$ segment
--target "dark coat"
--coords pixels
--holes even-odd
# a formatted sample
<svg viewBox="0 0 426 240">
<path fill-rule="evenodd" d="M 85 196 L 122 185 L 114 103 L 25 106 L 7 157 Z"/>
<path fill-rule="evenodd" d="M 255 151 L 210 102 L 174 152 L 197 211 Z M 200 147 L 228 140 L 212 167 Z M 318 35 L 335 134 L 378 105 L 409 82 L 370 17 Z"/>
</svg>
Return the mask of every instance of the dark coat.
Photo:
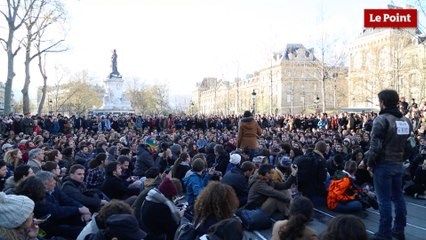
<svg viewBox="0 0 426 240">
<path fill-rule="evenodd" d="M 86 194 L 83 193 L 87 193 L 87 188 L 84 182 L 80 183 L 70 178 L 66 178 L 63 182 L 62 187 L 61 187 L 63 192 L 76 201 L 89 208 L 94 209 L 99 209 L 101 201 L 100 197 L 84 195 Z"/>
<path fill-rule="evenodd" d="M 229 172 L 225 174 L 221 181 L 223 183 L 232 186 L 235 191 L 237 196 L 240 201 L 240 206 L 244 205 L 247 201 L 248 194 L 249 192 L 248 179 L 245 175 L 244 177 L 244 172 L 237 166 L 233 168 L 229 171 Z"/>
<path fill-rule="evenodd" d="M 128 188 L 128 183 L 124 181 L 118 177 L 112 176 L 107 176 L 103 184 L 101 189 L 103 193 L 108 196 L 108 198 L 112 199 L 116 199 L 123 200 L 129 197 L 130 196 L 139 194 L 139 189 L 135 188 Z"/>
<path fill-rule="evenodd" d="M 156 239 L 162 239 L 173 240 L 174 236 L 179 224 L 174 221 L 170 210 L 167 205 L 161 203 L 157 203 L 152 201 L 145 200 L 145 201 L 141 209 L 141 218 L 144 219 L 142 229 L 148 234 L 145 240 Z"/>
<path fill-rule="evenodd" d="M 145 176 L 145 172 L 150 168 L 156 166 L 156 165 L 150 153 L 142 146 L 138 146 L 138 152 L 135 164 L 134 175 L 142 177 Z"/>
</svg>

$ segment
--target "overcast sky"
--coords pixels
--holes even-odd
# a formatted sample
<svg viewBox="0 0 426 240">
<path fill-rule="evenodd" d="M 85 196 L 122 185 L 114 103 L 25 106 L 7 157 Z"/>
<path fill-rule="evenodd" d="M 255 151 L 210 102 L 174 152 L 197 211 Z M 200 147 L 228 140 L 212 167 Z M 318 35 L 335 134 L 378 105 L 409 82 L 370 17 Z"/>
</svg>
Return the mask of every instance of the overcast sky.
<svg viewBox="0 0 426 240">
<path fill-rule="evenodd" d="M 111 71 L 111 55 L 113 49 L 117 49 L 118 59 L 118 69 L 124 79 L 129 80 L 137 78 L 148 83 L 157 82 L 168 83 L 171 94 L 190 94 L 195 87 L 204 77 L 216 77 L 231 80 L 264 67 L 272 51 L 283 49 L 287 43 L 300 43 L 309 48 L 318 46 L 323 32 L 335 52 L 341 52 L 361 32 L 363 25 L 363 9 L 368 8 L 385 8 L 390 1 L 382 0 L 366 0 L 362 1 L 344 0 L 300 0 L 296 1 L 274 0 L 79 0 L 67 0 L 67 9 L 69 14 L 70 28 L 67 38 L 68 52 L 49 56 L 48 61 L 49 66 L 66 66 L 70 72 L 79 72 L 85 70 L 100 84 Z M 17 73 L 14 83 L 15 96 L 23 85 L 23 60 L 15 61 Z M 0 75 L 6 80 L 6 57 L 4 53 L 0 55 Z M 33 86 L 41 85 L 40 77 L 35 74 L 31 77 Z M 0 30 L 0 35 L 6 34 L 3 26 Z M 395 5 L 406 1 L 394 1 Z"/>
</svg>

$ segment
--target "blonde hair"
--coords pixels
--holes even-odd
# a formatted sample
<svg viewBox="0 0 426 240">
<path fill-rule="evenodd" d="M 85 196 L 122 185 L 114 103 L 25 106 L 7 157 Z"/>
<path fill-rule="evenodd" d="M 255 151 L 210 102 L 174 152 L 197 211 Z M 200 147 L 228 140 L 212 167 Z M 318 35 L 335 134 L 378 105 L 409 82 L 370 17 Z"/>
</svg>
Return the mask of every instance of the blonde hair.
<svg viewBox="0 0 426 240">
<path fill-rule="evenodd" d="M 4 157 L 4 161 L 10 165 L 14 165 L 13 166 L 15 169 L 20 163 L 20 159 L 16 157 L 16 156 L 20 150 L 20 149 L 17 148 L 17 149 L 10 150 L 5 153 Z"/>
</svg>

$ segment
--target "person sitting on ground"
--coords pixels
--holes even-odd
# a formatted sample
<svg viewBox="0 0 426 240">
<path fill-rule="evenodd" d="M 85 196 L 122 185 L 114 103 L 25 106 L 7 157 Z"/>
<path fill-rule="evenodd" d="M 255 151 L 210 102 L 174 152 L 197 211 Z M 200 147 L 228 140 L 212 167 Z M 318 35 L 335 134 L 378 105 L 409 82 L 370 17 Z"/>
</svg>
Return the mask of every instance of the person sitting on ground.
<svg viewBox="0 0 426 240">
<path fill-rule="evenodd" d="M 105 179 L 105 166 L 108 165 L 107 155 L 104 153 L 98 153 L 95 158 L 89 161 L 88 167 L 89 167 L 85 181 L 89 189 L 95 188 L 97 189 L 101 189 L 101 187 Z"/>
<path fill-rule="evenodd" d="M 326 186 L 327 172 L 326 165 L 326 161 L 323 154 L 327 151 L 327 144 L 323 141 L 319 141 L 314 145 L 307 145 L 308 148 L 305 154 L 294 159 L 294 163 L 297 165 L 300 170 L 298 174 L 298 190 L 305 196 L 311 199 L 311 200 L 315 206 L 322 206 L 326 204 L 326 195 L 327 191 Z"/>
<path fill-rule="evenodd" d="M 137 219 L 140 219 L 140 210 L 144 201 L 145 201 L 147 195 L 150 190 L 154 188 L 158 188 L 162 181 L 162 177 L 161 176 L 158 168 L 156 167 L 152 167 L 146 171 L 146 178 L 143 185 L 146 184 L 144 188 L 138 196 L 132 205 L 133 210 L 134 208 L 134 213 Z"/>
<path fill-rule="evenodd" d="M 354 184 L 355 174 L 357 170 L 357 162 L 350 160 L 345 163 L 344 170 L 341 171 L 339 170 L 335 173 L 328 189 L 327 202 L 327 207 L 338 212 L 347 213 L 355 212 L 369 207 L 371 204 L 373 208 L 377 208 L 376 204 L 372 201 L 375 199 L 375 194 L 368 190 L 359 188 Z"/>
<path fill-rule="evenodd" d="M 238 199 L 233 189 L 228 185 L 213 181 L 205 187 L 197 198 L 194 207 L 194 226 L 196 226 L 196 231 L 197 235 L 201 236 L 207 233 L 209 228 L 213 225 L 217 223 L 222 220 L 232 218 L 233 214 L 238 207 L 239 204 Z"/>
<path fill-rule="evenodd" d="M 336 217 L 332 219 L 328 222 L 327 227 L 320 235 L 320 240 L 367 240 L 368 238 L 365 226 L 362 220 L 358 217 L 353 215 L 348 215 L 344 214 Z"/>
<path fill-rule="evenodd" d="M 8 171 L 8 170 L 6 162 L 2 160 L 0 160 L 0 191 L 4 191 L 3 190 L 5 186 L 5 183 L 8 176 L 7 177 Z"/>
<path fill-rule="evenodd" d="M 356 195 L 361 191 L 354 186 L 353 182 L 355 178 L 355 174 L 357 169 L 357 165 L 355 161 L 350 160 L 345 163 L 344 170 L 340 171 L 339 170 L 335 173 L 328 189 L 327 202 L 327 207 L 332 210 L 345 213 L 355 212 L 363 209 L 362 204 L 359 200 L 356 199 Z"/>
<path fill-rule="evenodd" d="M 44 171 L 40 171 L 37 176 L 33 176 L 29 177 L 16 187 L 16 194 L 28 196 L 35 202 L 34 214 L 36 218 L 40 218 L 49 214 L 52 216 L 46 221 L 40 224 L 40 227 L 47 233 L 46 237 L 60 236 L 61 237 L 75 239 L 84 227 L 85 223 L 90 220 L 91 216 L 89 209 L 74 201 L 68 197 L 61 191 L 54 191 L 56 183 L 52 173 Z"/>
<path fill-rule="evenodd" d="M 95 212 L 99 211 L 100 207 L 108 203 L 108 201 L 103 199 L 103 194 L 99 191 L 97 192 L 96 190 L 88 191 L 88 190 L 84 181 L 85 171 L 84 165 L 76 164 L 71 166 L 69 174 L 63 181 L 61 188 L 63 192 L 76 201 L 89 208 L 91 212 Z"/>
<path fill-rule="evenodd" d="M 22 164 L 15 168 L 14 173 L 14 175 L 8 178 L 6 181 L 4 192 L 7 194 L 15 194 L 15 187 L 28 177 L 32 176 L 35 174 L 34 173 L 29 165 L 26 165 Z"/>
<path fill-rule="evenodd" d="M 315 230 L 307 226 L 308 222 L 311 220 L 313 213 L 313 204 L 307 197 L 299 196 L 294 199 L 291 205 L 290 210 L 290 215 L 288 220 L 284 220 L 278 221 L 274 224 L 272 232 L 272 240 L 279 240 L 283 239 L 288 240 L 318 240 L 317 234 Z"/>
<path fill-rule="evenodd" d="M 230 156 L 229 162 L 226 168 L 226 172 L 225 174 L 229 172 L 230 171 L 235 167 L 240 165 L 241 161 L 241 155 L 238 153 L 231 153 Z"/>
<path fill-rule="evenodd" d="M 4 160 L 5 160 L 8 166 L 9 170 L 15 171 L 13 170 L 23 163 L 22 158 L 22 153 L 20 149 L 16 148 L 17 149 L 13 149 L 6 152 L 4 156 Z"/>
<path fill-rule="evenodd" d="M 188 171 L 191 169 L 190 158 L 188 154 L 184 152 L 180 154 L 178 159 L 175 162 L 172 169 L 172 177 L 175 178 L 179 179 L 183 183 L 183 179 Z"/>
<path fill-rule="evenodd" d="M 179 210 L 171 200 L 177 195 L 177 189 L 174 183 L 166 176 L 157 188 L 154 188 L 149 191 L 140 211 L 139 223 L 147 234 L 145 240 L 151 240 L 162 239 L 173 240 L 176 231 L 180 223 L 184 213 L 184 210 Z"/>
<path fill-rule="evenodd" d="M 121 172 L 121 166 L 119 162 L 114 161 L 108 164 L 105 168 L 106 178 L 101 188 L 101 191 L 106 194 L 108 198 L 112 199 L 116 199 L 130 201 L 127 203 L 133 203 L 140 191 L 138 188 L 129 188 L 129 182 L 124 181 L 120 178 Z"/>
<path fill-rule="evenodd" d="M 96 234 L 91 234 L 87 236 L 85 240 L 116 240 L 120 239 L 127 240 L 137 240 L 146 239 L 146 233 L 138 227 L 136 218 L 130 214 L 114 214 L 109 217 L 106 222 L 106 228 L 100 231 Z"/>
<path fill-rule="evenodd" d="M 250 210 L 259 208 L 269 216 L 272 216 L 274 212 L 278 210 L 284 217 L 288 216 L 290 204 L 292 199 L 289 189 L 296 179 L 297 170 L 297 166 L 293 164 L 291 176 L 286 182 L 282 183 L 272 181 L 274 170 L 272 166 L 268 164 L 264 164 L 259 167 L 257 174 L 257 177 L 249 182 L 249 186 L 250 186 L 247 203 L 245 208 Z"/>
<path fill-rule="evenodd" d="M 38 227 L 37 222 L 34 222 L 33 217 L 34 203 L 31 199 L 26 196 L 13 195 L 7 195 L 1 191 L 0 194 L 0 239 L 11 240 L 20 240 L 24 239 L 31 240 L 36 240 L 37 238 L 39 228 Z"/>
<path fill-rule="evenodd" d="M 234 190 L 239 200 L 240 207 L 245 205 L 247 202 L 249 190 L 248 182 L 250 177 L 252 176 L 256 168 L 254 164 L 250 161 L 245 161 L 239 167 L 238 165 L 233 168 L 222 178 L 221 182 L 225 184 L 230 185 Z"/>
<path fill-rule="evenodd" d="M 194 204 L 195 200 L 202 190 L 207 184 L 210 179 L 215 172 L 214 168 L 210 168 L 205 174 L 204 172 L 206 169 L 206 162 L 202 159 L 198 158 L 193 161 L 192 166 L 192 173 L 184 178 L 183 180 L 186 191 L 186 199 L 190 207 Z"/>
<path fill-rule="evenodd" d="M 426 191 L 426 160 L 424 160 L 422 165 L 418 167 L 415 173 L 413 181 L 413 184 L 405 188 L 405 193 L 420 199 L 426 199 L 426 195 L 425 197 Z"/>
<path fill-rule="evenodd" d="M 105 229 L 107 220 L 111 216 L 115 214 L 133 214 L 133 210 L 128 204 L 123 201 L 117 200 L 111 200 L 110 202 L 103 206 L 100 210 L 98 214 L 94 214 L 91 221 L 87 224 L 77 237 L 77 240 L 85 240 L 87 235 L 91 234 L 95 234 L 99 232 L 99 230 Z"/>
<path fill-rule="evenodd" d="M 42 170 L 42 163 L 44 160 L 44 152 L 42 149 L 38 148 L 35 148 L 29 151 L 29 159 L 27 163 L 32 169 L 35 174 L 40 171 Z"/>
</svg>

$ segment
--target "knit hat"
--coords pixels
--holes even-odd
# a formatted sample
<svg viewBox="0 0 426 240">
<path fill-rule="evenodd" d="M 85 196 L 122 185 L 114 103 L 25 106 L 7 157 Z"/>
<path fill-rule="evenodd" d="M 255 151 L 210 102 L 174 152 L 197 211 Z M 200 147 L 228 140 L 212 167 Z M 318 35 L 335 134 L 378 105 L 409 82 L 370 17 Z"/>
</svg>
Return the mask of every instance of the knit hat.
<svg viewBox="0 0 426 240">
<path fill-rule="evenodd" d="M 177 154 L 179 154 L 181 149 L 181 146 L 178 144 L 173 144 L 170 148 L 172 152 L 172 153 Z"/>
<path fill-rule="evenodd" d="M 150 149 L 153 151 L 156 151 L 158 147 L 158 142 L 155 137 L 151 136 L 147 136 L 144 141 L 147 146 L 151 148 Z"/>
<path fill-rule="evenodd" d="M 6 195 L 4 192 L 0 192 L 0 227 L 9 228 L 16 228 L 23 224 L 33 211 L 34 209 L 34 203 L 31 199 L 26 196 L 20 195 Z"/>
<path fill-rule="evenodd" d="M 241 160 L 241 156 L 239 154 L 233 153 L 235 154 L 232 154 L 231 153 L 230 158 L 229 162 L 236 165 L 240 164 Z"/>
<path fill-rule="evenodd" d="M 140 229 L 136 217 L 130 214 L 114 214 L 109 217 L 106 221 L 106 227 L 105 232 L 107 236 L 114 237 L 118 237 L 119 239 L 130 240 L 138 240 L 146 238 L 146 233 Z"/>
<path fill-rule="evenodd" d="M 165 177 L 161 183 L 158 188 L 161 193 L 168 198 L 171 199 L 172 197 L 177 195 L 177 191 L 176 187 L 172 181 L 167 177 L 166 178 Z"/>
</svg>

